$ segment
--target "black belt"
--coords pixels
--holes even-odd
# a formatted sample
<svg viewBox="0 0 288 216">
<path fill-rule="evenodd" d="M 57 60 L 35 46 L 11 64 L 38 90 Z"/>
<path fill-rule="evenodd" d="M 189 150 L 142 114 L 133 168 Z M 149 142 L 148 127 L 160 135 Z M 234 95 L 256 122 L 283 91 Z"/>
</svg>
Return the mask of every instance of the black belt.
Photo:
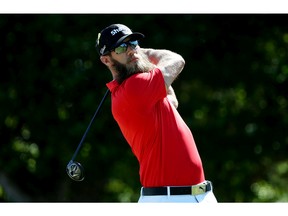
<svg viewBox="0 0 288 216">
<path fill-rule="evenodd" d="M 192 186 L 174 186 L 160 187 L 142 188 L 142 195 L 145 196 L 165 195 L 167 195 L 169 194 L 168 190 L 170 189 L 170 195 L 197 195 L 205 193 L 212 190 L 212 184 L 209 180 L 204 183 Z"/>
</svg>

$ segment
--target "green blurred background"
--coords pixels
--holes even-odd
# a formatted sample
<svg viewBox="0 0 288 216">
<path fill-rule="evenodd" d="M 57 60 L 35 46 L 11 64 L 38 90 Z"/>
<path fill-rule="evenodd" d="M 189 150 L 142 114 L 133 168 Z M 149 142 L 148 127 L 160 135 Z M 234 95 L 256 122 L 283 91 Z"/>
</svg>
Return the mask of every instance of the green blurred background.
<svg viewBox="0 0 288 216">
<path fill-rule="evenodd" d="M 109 98 L 105 101 L 86 138 L 83 147 L 76 159 L 85 167 L 86 177 L 83 182 L 74 182 L 67 175 L 65 169 L 106 90 L 105 84 L 111 80 L 111 74 L 100 61 L 95 49 L 95 43 L 99 30 L 113 23 L 122 23 L 129 26 L 132 30 L 142 32 L 147 37 L 141 41 L 141 47 L 147 47 L 172 50 L 182 55 L 186 61 L 186 65 L 182 73 L 173 85 L 179 101 L 178 110 L 191 129 L 203 161 L 206 177 L 214 183 L 214 192 L 219 202 L 288 202 L 287 180 L 288 176 L 288 160 L 287 156 L 288 136 L 288 93 L 287 89 L 288 79 L 288 36 L 287 15 L 280 14 L 107 14 L 0 14 L 1 41 L 0 50 L 1 73 L 0 87 L 0 201 L 5 202 L 138 202 L 140 186 L 138 172 L 138 163 L 112 117 L 110 108 L 111 102 Z"/>
</svg>

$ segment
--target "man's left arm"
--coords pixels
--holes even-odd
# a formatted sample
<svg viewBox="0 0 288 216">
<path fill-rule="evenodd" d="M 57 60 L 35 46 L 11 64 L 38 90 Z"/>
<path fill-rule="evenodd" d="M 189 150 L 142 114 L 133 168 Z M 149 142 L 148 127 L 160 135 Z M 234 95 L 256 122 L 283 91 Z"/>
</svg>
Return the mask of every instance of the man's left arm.
<svg viewBox="0 0 288 216">
<path fill-rule="evenodd" d="M 178 54 L 174 52 L 168 50 L 158 49 L 145 48 L 141 48 L 141 50 L 148 58 L 150 62 L 160 69 L 163 75 L 165 82 L 167 90 L 169 87 L 181 72 L 183 69 L 185 64 L 185 60 Z"/>
</svg>

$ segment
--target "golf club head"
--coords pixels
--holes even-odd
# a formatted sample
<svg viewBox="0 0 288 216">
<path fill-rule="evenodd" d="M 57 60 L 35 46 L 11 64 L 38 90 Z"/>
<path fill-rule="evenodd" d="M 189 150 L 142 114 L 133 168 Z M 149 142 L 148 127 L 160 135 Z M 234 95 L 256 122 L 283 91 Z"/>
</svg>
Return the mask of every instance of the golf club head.
<svg viewBox="0 0 288 216">
<path fill-rule="evenodd" d="M 75 181 L 82 181 L 84 178 L 84 169 L 82 165 L 78 162 L 76 162 L 71 160 L 68 164 L 66 168 L 66 171 L 69 177 Z"/>
</svg>

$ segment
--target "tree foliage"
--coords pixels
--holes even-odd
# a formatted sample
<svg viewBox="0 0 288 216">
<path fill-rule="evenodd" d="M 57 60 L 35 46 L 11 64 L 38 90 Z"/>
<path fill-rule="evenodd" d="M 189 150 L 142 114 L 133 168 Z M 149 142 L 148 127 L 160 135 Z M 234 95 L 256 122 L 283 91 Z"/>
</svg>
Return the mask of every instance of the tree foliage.
<svg viewBox="0 0 288 216">
<path fill-rule="evenodd" d="M 138 162 L 131 152 L 111 114 L 109 98 L 105 101 L 86 138 L 77 160 L 85 167 L 86 179 L 81 182 L 73 182 L 66 174 L 65 169 L 106 89 L 106 84 L 111 78 L 110 72 L 100 61 L 95 49 L 95 43 L 99 30 L 112 23 L 123 23 L 146 36 L 141 43 L 142 47 L 169 49 L 182 55 L 186 61 L 185 69 L 173 85 L 179 101 L 179 111 L 193 132 L 205 169 L 206 178 L 214 182 L 214 192 L 219 202 L 273 202 L 288 201 L 288 191 L 286 185 L 288 174 L 287 152 L 288 140 L 287 84 L 288 78 L 287 46 L 288 42 L 287 15 L 193 14 L 18 14 L 0 14 L 1 43 L 0 50 L 2 71 L 0 82 L 0 135 L 0 200 L 9 202 L 26 201 L 49 201 L 137 202 L 140 186 L 138 172 Z"/>
</svg>

